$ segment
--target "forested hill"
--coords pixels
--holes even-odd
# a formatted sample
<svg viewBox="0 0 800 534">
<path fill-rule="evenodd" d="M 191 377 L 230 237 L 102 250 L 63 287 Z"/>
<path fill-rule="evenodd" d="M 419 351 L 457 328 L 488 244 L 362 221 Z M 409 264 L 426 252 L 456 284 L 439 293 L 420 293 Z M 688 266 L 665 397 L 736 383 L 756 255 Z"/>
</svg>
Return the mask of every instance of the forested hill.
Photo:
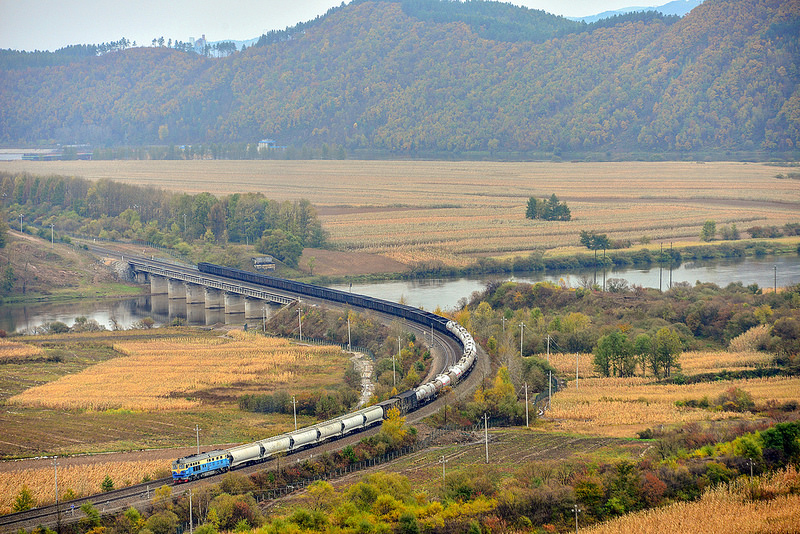
<svg viewBox="0 0 800 534">
<path fill-rule="evenodd" d="M 48 67 L 8 69 L 0 73 L 0 143 L 34 143 L 42 140 L 103 145 L 230 143 L 275 139 L 278 145 L 300 146 L 343 145 L 349 152 L 366 149 L 408 154 L 464 153 L 474 151 L 496 154 L 556 152 L 668 153 L 709 152 L 721 154 L 760 150 L 784 153 L 796 151 L 800 138 L 800 0 L 708 0 L 682 19 L 635 14 L 594 26 L 494 2 L 459 3 L 457 11 L 444 9 L 435 0 L 356 0 L 292 31 L 280 32 L 258 45 L 223 58 L 209 58 L 167 48 L 130 48 Z"/>
</svg>

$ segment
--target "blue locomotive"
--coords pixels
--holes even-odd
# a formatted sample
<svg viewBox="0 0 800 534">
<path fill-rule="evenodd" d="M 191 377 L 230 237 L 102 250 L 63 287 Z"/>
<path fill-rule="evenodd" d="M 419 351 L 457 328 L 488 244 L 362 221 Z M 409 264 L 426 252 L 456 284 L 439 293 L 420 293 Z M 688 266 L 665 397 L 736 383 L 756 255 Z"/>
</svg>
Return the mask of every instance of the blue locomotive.
<svg viewBox="0 0 800 534">
<path fill-rule="evenodd" d="M 430 381 L 415 388 L 401 393 L 377 405 L 366 408 L 292 432 L 224 450 L 219 450 L 181 458 L 173 462 L 173 481 L 183 482 L 238 467 L 266 461 L 278 453 L 290 453 L 373 426 L 386 418 L 388 409 L 396 406 L 404 412 L 411 411 L 434 399 L 444 387 L 453 385 L 467 376 L 476 362 L 477 350 L 474 340 L 467 330 L 460 325 L 443 317 L 411 307 L 382 300 L 240 270 L 201 262 L 198 267 L 201 272 L 240 280 L 392 314 L 442 331 L 459 342 L 463 349 L 463 354 L 457 363 Z"/>
<path fill-rule="evenodd" d="M 216 450 L 210 452 L 193 455 L 175 460 L 172 465 L 172 476 L 174 481 L 179 482 L 184 482 L 196 479 L 211 474 L 227 471 L 231 465 L 230 458 L 228 452 L 224 450 Z"/>
</svg>

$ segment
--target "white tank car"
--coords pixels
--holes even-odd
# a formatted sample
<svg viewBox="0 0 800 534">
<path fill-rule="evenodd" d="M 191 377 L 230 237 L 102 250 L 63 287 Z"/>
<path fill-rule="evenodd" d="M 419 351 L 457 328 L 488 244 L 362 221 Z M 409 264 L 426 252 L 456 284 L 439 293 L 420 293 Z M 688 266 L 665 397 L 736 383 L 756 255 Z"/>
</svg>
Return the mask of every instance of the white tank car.
<svg viewBox="0 0 800 534">
<path fill-rule="evenodd" d="M 260 444 L 257 442 L 238 446 L 227 450 L 230 458 L 231 467 L 235 467 L 250 462 L 259 461 L 262 457 L 263 453 L 263 449 Z"/>
<path fill-rule="evenodd" d="M 317 442 L 319 435 L 317 428 L 307 428 L 288 434 L 292 441 L 291 446 L 291 451 L 295 450 Z"/>
<path fill-rule="evenodd" d="M 383 408 L 379 406 L 371 406 L 373 407 L 366 408 L 362 410 L 365 417 L 365 421 L 364 425 L 367 427 L 377 422 L 382 420 L 384 416 Z"/>
<path fill-rule="evenodd" d="M 278 453 L 288 452 L 291 447 L 291 440 L 289 436 L 285 435 L 281 435 L 258 442 L 262 445 L 264 452 L 264 457 L 268 457 Z"/>
<path fill-rule="evenodd" d="M 322 441 L 335 437 L 338 437 L 342 435 L 343 428 L 343 424 L 340 418 L 335 420 L 315 425 L 319 432 L 319 440 Z"/>
</svg>

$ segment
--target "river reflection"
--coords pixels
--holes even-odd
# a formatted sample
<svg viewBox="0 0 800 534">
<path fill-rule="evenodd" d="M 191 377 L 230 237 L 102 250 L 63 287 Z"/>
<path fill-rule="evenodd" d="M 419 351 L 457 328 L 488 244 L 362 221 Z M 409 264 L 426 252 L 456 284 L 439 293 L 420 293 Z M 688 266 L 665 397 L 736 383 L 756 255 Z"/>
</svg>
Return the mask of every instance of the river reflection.
<svg viewBox="0 0 800 534">
<path fill-rule="evenodd" d="M 82 301 L 71 302 L 67 304 L 54 304 L 42 303 L 14 306 L 5 306 L 0 309 L 0 328 L 6 332 L 33 333 L 43 325 L 58 321 L 72 327 L 78 317 L 84 317 L 88 320 L 95 321 L 106 330 L 136 328 L 144 318 L 152 318 L 156 327 L 166 324 L 186 324 L 194 326 L 235 325 L 243 325 L 247 323 L 253 327 L 259 327 L 263 319 L 268 317 L 277 310 L 278 306 L 263 304 L 259 307 L 257 316 L 246 317 L 244 312 L 236 313 L 225 313 L 224 308 L 206 308 L 203 303 L 187 304 L 184 299 L 170 299 L 165 295 L 151 295 L 132 299 L 116 300 Z"/>
<path fill-rule="evenodd" d="M 483 290 L 488 282 L 509 279 L 531 283 L 545 280 L 577 287 L 589 282 L 607 286 L 612 279 L 624 280 L 627 285 L 669 289 L 671 283 L 687 282 L 693 285 L 698 281 L 714 283 L 721 286 L 739 282 L 745 285 L 755 284 L 767 291 L 776 286 L 783 287 L 800 283 L 800 256 L 782 256 L 774 258 L 752 258 L 707 262 L 686 262 L 671 271 L 656 265 L 648 269 L 626 268 L 595 271 L 591 269 L 564 273 L 531 273 L 450 279 L 428 279 L 331 286 L 337 289 L 384 299 L 430 310 L 457 308 L 461 299 L 469 299 L 473 292 Z M 278 306 L 262 305 L 247 318 L 244 313 L 225 313 L 223 308 L 206 309 L 204 304 L 187 304 L 184 299 L 170 299 L 165 295 L 155 295 L 123 300 L 80 301 L 63 304 L 41 303 L 17 306 L 10 305 L 0 306 L 0 328 L 8 332 L 33 332 L 40 325 L 57 321 L 73 326 L 76 316 L 94 320 L 107 329 L 119 328 L 128 329 L 146 317 L 151 317 L 157 326 L 175 322 L 197 326 L 222 325 L 226 324 L 259 327 L 263 319 L 276 311 Z"/>
</svg>

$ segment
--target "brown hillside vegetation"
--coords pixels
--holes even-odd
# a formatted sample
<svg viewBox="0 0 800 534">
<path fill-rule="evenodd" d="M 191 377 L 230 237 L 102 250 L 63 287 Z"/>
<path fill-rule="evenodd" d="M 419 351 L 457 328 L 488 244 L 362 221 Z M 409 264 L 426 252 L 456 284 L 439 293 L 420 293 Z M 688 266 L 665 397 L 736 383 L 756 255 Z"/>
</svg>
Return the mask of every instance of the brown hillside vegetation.
<svg viewBox="0 0 800 534">
<path fill-rule="evenodd" d="M 267 136 L 301 154 L 303 145 L 325 149 L 331 158 L 341 150 L 410 155 L 478 154 L 484 157 L 577 153 L 612 154 L 706 152 L 722 156 L 728 151 L 793 153 L 798 145 L 797 15 L 799 3 L 768 0 L 708 0 L 680 20 L 631 16 L 601 27 L 574 26 L 541 39 L 509 39 L 506 31 L 485 32 L 497 22 L 492 15 L 472 25 L 449 15 L 428 18 L 412 12 L 409 1 L 362 1 L 349 3 L 297 31 L 222 58 L 209 58 L 164 47 L 133 47 L 53 67 L 8 69 L 0 77 L 0 119 L 3 142 L 29 143 L 44 140 L 93 143 L 97 146 L 128 144 L 204 145 L 208 155 L 210 143 L 256 143 Z M 489 3 L 467 2 L 477 10 Z"/>
</svg>

